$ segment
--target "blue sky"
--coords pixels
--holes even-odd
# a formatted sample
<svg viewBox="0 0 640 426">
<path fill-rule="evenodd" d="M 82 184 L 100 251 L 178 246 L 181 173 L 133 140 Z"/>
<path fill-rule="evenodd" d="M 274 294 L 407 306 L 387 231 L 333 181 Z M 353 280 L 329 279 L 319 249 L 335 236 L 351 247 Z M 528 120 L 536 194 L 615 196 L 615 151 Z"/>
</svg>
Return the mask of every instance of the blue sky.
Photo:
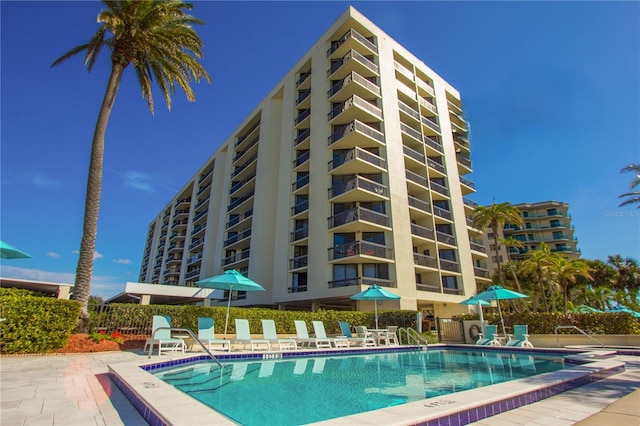
<svg viewBox="0 0 640 426">
<path fill-rule="evenodd" d="M 514 203 L 554 200 L 568 201 L 583 257 L 604 259 L 611 254 L 640 258 L 640 209 L 618 207 L 618 194 L 626 191 L 633 176 L 619 173 L 622 166 L 640 161 L 640 2 L 354 2 L 356 8 L 460 91 L 467 119 L 471 122 L 471 144 L 474 173 L 469 175 L 479 190 L 472 198 L 482 204 L 506 201 Z M 157 91 L 154 117 L 150 114 L 131 69 L 125 73 L 107 131 L 103 189 L 92 294 L 108 297 L 122 291 L 127 281 L 137 281 L 148 223 L 344 10 L 350 3 L 337 2 L 196 2 L 192 13 L 207 23 L 197 29 L 204 43 L 204 63 L 214 83 L 194 85 L 197 103 L 188 103 L 180 92 L 175 95 L 171 113 Z M 73 283 L 81 234 L 87 168 L 91 138 L 110 69 L 107 51 L 89 74 L 78 56 L 51 70 L 50 64 L 67 50 L 87 40 L 95 31 L 99 2 L 19 2 L 1 1 L 1 207 L 1 239 L 30 253 L 33 259 L 2 261 L 1 276 Z"/>
</svg>

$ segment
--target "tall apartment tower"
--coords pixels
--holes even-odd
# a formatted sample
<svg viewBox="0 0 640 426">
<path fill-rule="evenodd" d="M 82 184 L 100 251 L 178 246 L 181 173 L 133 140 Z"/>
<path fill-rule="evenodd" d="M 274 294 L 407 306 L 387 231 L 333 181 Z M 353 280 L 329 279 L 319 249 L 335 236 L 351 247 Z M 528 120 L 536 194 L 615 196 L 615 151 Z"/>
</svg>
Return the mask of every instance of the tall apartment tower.
<svg viewBox="0 0 640 426">
<path fill-rule="evenodd" d="M 140 282 L 194 286 L 196 281 L 234 268 L 264 286 L 267 291 L 233 294 L 234 305 L 300 309 L 333 308 L 374 310 L 370 301 L 358 306 L 349 297 L 374 283 L 391 289 L 402 299 L 378 306 L 383 309 L 421 309 L 443 315 L 463 309 L 456 303 L 474 294 L 477 280 L 488 280 L 489 272 L 481 232 L 468 225 L 476 204 L 465 197 L 475 192 L 474 183 L 463 176 L 472 172 L 468 133 L 458 91 L 351 6 L 294 66 L 150 224 L 140 274 Z"/>
<path fill-rule="evenodd" d="M 546 201 L 534 203 L 523 203 L 512 205 L 520 210 L 520 215 L 524 223 L 522 227 L 507 224 L 500 232 L 499 238 L 513 238 L 522 242 L 523 248 L 510 247 L 508 253 L 506 247 L 501 244 L 500 251 L 501 261 L 512 260 L 524 260 L 530 252 L 539 249 L 541 242 L 547 244 L 552 252 L 556 252 L 568 258 L 576 258 L 580 257 L 580 251 L 577 247 L 578 239 L 574 235 L 574 228 L 571 224 L 571 216 L 568 211 L 569 204 L 558 201 Z M 494 239 L 491 231 L 487 230 L 484 240 L 490 256 L 490 267 L 493 272 L 497 267 L 494 251 Z"/>
</svg>

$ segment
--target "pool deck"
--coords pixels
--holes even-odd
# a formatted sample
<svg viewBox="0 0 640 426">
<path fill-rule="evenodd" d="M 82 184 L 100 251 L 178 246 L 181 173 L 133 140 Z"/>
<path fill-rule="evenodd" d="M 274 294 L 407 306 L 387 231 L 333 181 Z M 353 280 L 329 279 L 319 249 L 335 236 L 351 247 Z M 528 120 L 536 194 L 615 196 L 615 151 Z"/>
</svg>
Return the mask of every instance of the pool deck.
<svg viewBox="0 0 640 426">
<path fill-rule="evenodd" d="M 24 356 L 1 356 L 0 361 L 0 424 L 5 425 L 143 425 L 147 423 L 107 376 L 108 364 L 136 364 L 148 361 L 145 355 L 138 351 L 72 355 Z M 640 424 L 640 357 L 617 355 L 609 360 L 626 363 L 625 371 L 531 404 L 527 405 L 472 423 L 478 425 L 636 425 Z M 396 424 L 393 417 L 381 416 L 361 424 Z M 217 424 L 211 416 L 204 424 Z M 406 419 L 397 418 L 397 424 L 407 424 Z M 194 424 L 185 418 L 185 425 Z M 326 423 L 341 424 L 335 420 Z M 164 360 L 172 357 L 162 355 Z"/>
</svg>

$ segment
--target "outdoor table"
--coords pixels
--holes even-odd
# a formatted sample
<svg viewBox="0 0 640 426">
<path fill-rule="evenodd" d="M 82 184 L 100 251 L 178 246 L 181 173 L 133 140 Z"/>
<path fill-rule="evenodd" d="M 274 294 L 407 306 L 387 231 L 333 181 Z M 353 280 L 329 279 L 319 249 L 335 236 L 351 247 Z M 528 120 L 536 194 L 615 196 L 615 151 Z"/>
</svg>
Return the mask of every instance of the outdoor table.
<svg viewBox="0 0 640 426">
<path fill-rule="evenodd" d="M 388 332 L 388 329 L 384 328 L 386 329 L 367 329 L 367 331 L 372 333 L 377 345 L 380 345 L 381 336 Z M 383 339 L 381 340 L 385 340 L 387 339 Z"/>
</svg>

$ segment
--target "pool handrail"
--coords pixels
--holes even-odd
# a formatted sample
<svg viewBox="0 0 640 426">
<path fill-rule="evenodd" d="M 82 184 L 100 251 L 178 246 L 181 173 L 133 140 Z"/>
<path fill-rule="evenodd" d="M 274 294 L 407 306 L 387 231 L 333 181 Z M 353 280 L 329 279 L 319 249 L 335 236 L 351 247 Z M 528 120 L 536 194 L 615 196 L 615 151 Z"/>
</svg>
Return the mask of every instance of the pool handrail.
<svg viewBox="0 0 640 426">
<path fill-rule="evenodd" d="M 562 325 L 560 326 L 556 326 L 554 330 L 554 333 L 556 337 L 556 344 L 559 348 L 559 344 L 558 333 L 557 334 L 558 329 L 574 329 L 578 331 L 582 334 L 586 336 L 597 343 L 604 349 L 605 345 L 597 339 L 592 336 L 576 326 L 570 325 Z"/>
<path fill-rule="evenodd" d="M 158 327 L 153 331 L 152 338 L 153 340 L 155 337 L 155 335 L 158 330 L 169 330 L 172 332 L 185 332 L 189 334 L 204 350 L 210 357 L 220 368 L 224 368 L 222 364 L 210 351 L 202 342 L 193 332 L 193 331 L 187 328 L 160 327 Z M 153 343 L 149 348 L 148 358 L 150 359 L 153 349 Z"/>
<path fill-rule="evenodd" d="M 402 344 L 402 337 L 403 331 L 406 336 L 407 340 L 407 344 L 410 344 L 413 339 L 418 345 L 421 349 L 421 343 L 424 343 L 427 352 L 429 347 L 429 342 L 419 333 L 414 329 L 410 327 L 405 328 L 398 328 L 398 339 Z"/>
</svg>

